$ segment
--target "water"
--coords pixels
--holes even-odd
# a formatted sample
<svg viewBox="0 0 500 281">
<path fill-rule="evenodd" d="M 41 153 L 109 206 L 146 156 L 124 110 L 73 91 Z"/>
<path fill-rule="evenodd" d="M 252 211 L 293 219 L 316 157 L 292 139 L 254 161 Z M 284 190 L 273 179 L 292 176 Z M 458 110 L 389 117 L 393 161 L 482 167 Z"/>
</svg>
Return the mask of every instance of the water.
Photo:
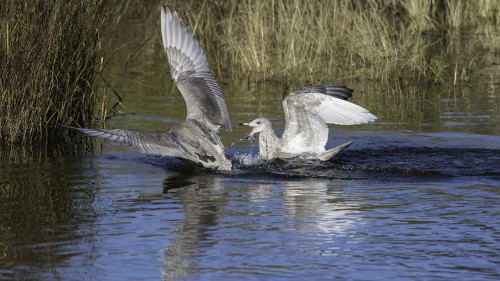
<svg viewBox="0 0 500 281">
<path fill-rule="evenodd" d="M 353 148 L 333 162 L 324 164 L 309 163 L 304 166 L 279 163 L 247 165 L 237 163 L 238 171 L 223 173 L 189 170 L 180 162 L 159 157 L 143 155 L 113 144 L 105 144 L 104 149 L 75 156 L 62 156 L 35 163 L 25 159 L 22 163 L 2 161 L 1 196 L 1 278 L 24 280 L 163 280 L 305 279 L 405 280 L 428 279 L 495 280 L 499 275 L 499 210 L 500 156 L 498 147 L 477 148 L 483 145 L 468 135 L 461 135 L 463 143 L 468 139 L 476 148 L 449 148 L 447 136 L 419 136 L 417 140 L 431 138 L 432 147 L 407 147 Z M 237 154 L 254 154 L 256 149 L 234 149 L 231 156 L 243 162 L 250 156 Z M 353 133 L 377 140 L 384 138 L 371 131 Z M 392 134 L 390 139 L 407 137 L 415 142 L 414 136 Z M 498 137 L 490 136 L 487 142 L 499 144 Z"/>
<path fill-rule="evenodd" d="M 93 150 L 81 149 L 69 151 L 53 147 L 40 151 L 3 153 L 0 157 L 0 279 L 5 280 L 374 280 L 500 280 L 500 135 L 499 67 L 492 65 L 475 71 L 469 86 L 455 89 L 433 88 L 411 88 L 399 92 L 381 85 L 349 84 L 356 90 L 354 101 L 370 109 L 379 119 L 375 124 L 347 127 L 331 126 L 329 145 L 334 146 L 353 139 L 354 144 L 328 163 L 261 162 L 256 159 L 257 142 L 238 142 L 227 151 L 237 168 L 233 172 L 213 172 L 191 169 L 178 160 L 137 153 L 130 148 L 110 143 L 96 143 Z M 110 119 L 109 126 L 115 128 L 165 129 L 184 118 L 184 103 L 166 75 L 167 67 L 159 53 L 159 39 L 154 37 L 124 71 L 124 64 L 129 50 L 125 48 L 117 53 L 110 67 L 109 79 L 123 98 L 123 115 Z M 225 93 L 234 131 L 220 133 L 226 146 L 245 136 L 250 129 L 235 125 L 258 116 L 275 118 L 277 130 L 283 129 L 281 101 L 285 92 L 278 86 L 249 87 L 245 84 L 223 83 L 222 87 Z M 118 32 L 124 41 L 151 34 L 133 31 L 127 33 Z M 141 39 L 129 46 L 133 53 L 139 49 Z"/>
</svg>

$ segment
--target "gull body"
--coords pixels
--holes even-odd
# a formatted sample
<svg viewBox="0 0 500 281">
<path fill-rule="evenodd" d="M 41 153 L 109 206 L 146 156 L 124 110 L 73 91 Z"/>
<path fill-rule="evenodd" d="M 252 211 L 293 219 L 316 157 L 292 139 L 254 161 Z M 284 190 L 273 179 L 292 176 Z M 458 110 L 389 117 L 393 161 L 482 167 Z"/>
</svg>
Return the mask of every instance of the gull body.
<svg viewBox="0 0 500 281">
<path fill-rule="evenodd" d="M 285 128 L 282 136 L 278 138 L 269 119 L 265 118 L 258 118 L 248 123 L 241 123 L 240 125 L 253 127 L 247 138 L 253 138 L 259 133 L 259 156 L 265 159 L 287 159 L 292 158 L 315 159 L 326 161 L 332 158 L 342 150 L 353 143 L 350 141 L 328 150 L 325 148 L 328 138 L 328 124 L 350 125 L 367 123 L 376 120 L 376 117 L 364 108 L 346 100 L 352 96 L 352 90 L 340 85 L 329 85 L 325 86 L 310 86 L 294 92 L 284 99 L 283 104 L 285 115 Z"/>
<path fill-rule="evenodd" d="M 205 54 L 191 30 L 179 19 L 178 15 L 162 8 L 161 13 L 161 31 L 163 46 L 167 56 L 171 74 L 186 103 L 187 111 L 186 120 L 172 126 L 168 131 L 124 130 L 120 129 L 108 130 L 74 128 L 90 136 L 127 144 L 142 152 L 167 156 L 177 157 L 184 161 L 208 168 L 219 170 L 231 170 L 233 164 L 226 157 L 224 153 L 224 146 L 218 134 L 220 128 L 230 131 L 231 127 L 224 96 L 221 90 L 211 74 Z"/>
</svg>

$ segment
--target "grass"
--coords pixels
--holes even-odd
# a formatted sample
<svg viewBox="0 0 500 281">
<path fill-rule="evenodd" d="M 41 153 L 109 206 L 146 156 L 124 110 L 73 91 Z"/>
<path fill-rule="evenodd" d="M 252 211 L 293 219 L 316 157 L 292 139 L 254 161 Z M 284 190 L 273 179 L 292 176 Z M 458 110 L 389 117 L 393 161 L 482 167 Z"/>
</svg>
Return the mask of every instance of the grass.
<svg viewBox="0 0 500 281">
<path fill-rule="evenodd" d="M 93 89 L 95 74 L 94 70 L 98 62 L 99 52 L 98 39 L 99 13 L 101 5 L 100 0 L 71 1 L 15 0 L 0 4 L 0 140 L 4 143 L 26 143 L 48 140 L 58 132 L 59 125 L 88 125 L 92 120 L 97 97 Z"/>
<path fill-rule="evenodd" d="M 336 80 L 369 80 L 405 82 L 410 84 L 422 81 L 435 81 L 443 84 L 452 85 L 467 81 L 472 66 L 479 62 L 484 52 L 500 53 L 500 2 L 492 0 L 471 1 L 459 0 L 430 1 L 412 0 L 383 1 L 379 0 L 329 0 L 307 1 L 303 0 L 235 1 L 194 1 L 174 2 L 173 6 L 202 37 L 212 42 L 203 45 L 215 46 L 216 61 L 220 68 L 230 69 L 233 79 L 248 78 L 253 81 L 295 81 L 302 84 Z"/>
</svg>

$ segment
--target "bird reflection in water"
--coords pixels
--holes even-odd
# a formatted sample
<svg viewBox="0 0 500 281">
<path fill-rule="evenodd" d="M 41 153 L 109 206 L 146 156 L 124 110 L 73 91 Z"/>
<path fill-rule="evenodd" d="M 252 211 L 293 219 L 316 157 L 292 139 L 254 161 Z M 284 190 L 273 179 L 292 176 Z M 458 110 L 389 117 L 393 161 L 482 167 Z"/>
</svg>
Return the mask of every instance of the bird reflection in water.
<svg viewBox="0 0 500 281">
<path fill-rule="evenodd" d="M 183 207 L 184 218 L 181 225 L 176 226 L 176 230 L 169 246 L 163 249 L 165 254 L 163 259 L 164 265 L 161 271 L 164 279 L 179 278 L 191 276 L 199 271 L 197 258 L 202 257 L 205 251 L 218 242 L 212 235 L 211 230 L 215 226 L 219 224 L 219 219 L 223 214 L 225 202 L 224 196 L 220 196 L 221 184 L 221 180 L 220 176 L 207 174 L 195 175 L 184 173 L 175 173 L 166 178 L 163 185 L 163 192 L 171 197 L 175 200 L 180 202 Z"/>
</svg>

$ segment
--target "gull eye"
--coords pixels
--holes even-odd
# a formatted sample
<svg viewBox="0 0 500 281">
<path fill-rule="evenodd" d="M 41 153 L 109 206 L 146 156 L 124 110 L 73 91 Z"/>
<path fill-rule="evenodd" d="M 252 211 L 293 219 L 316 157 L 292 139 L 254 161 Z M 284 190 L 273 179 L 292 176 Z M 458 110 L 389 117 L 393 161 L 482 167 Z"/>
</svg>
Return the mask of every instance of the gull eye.
<svg viewBox="0 0 500 281">
<path fill-rule="evenodd" d="M 260 120 L 259 122 L 256 122 L 256 124 L 260 125 L 261 124 Z"/>
</svg>

